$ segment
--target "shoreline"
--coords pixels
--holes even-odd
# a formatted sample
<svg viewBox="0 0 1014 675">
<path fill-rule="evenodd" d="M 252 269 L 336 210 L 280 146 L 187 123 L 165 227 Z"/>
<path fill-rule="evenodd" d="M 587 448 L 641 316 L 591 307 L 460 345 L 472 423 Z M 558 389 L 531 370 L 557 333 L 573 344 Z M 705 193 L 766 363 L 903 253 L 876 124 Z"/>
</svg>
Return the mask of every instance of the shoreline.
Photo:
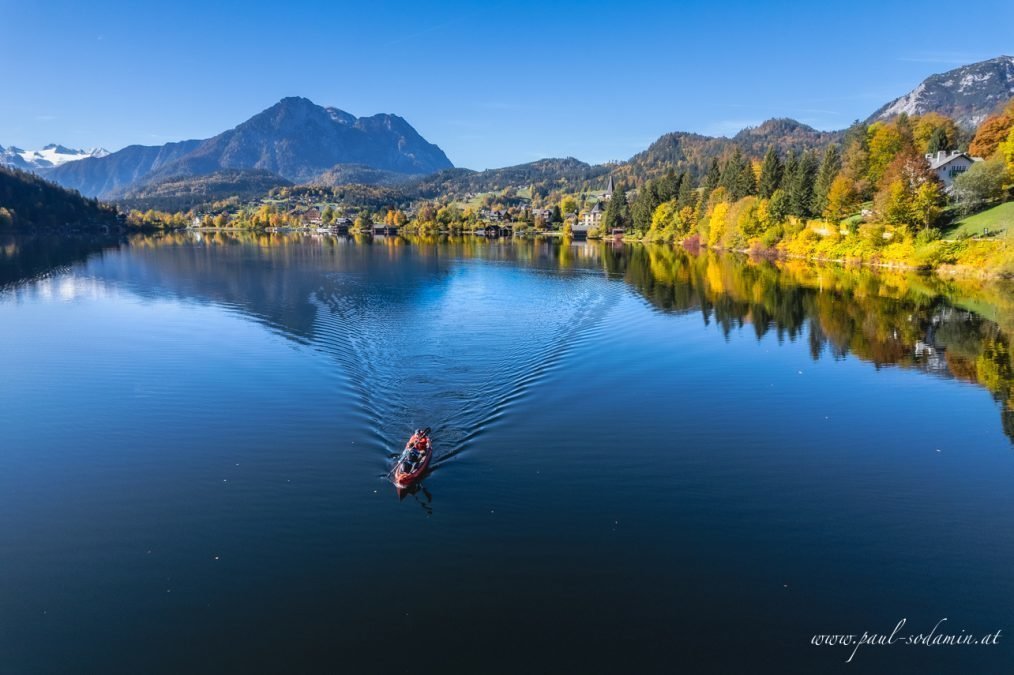
<svg viewBox="0 0 1014 675">
<path fill-rule="evenodd" d="M 835 258 L 797 254 L 774 248 L 729 249 L 699 244 L 688 246 L 683 242 L 669 244 L 651 242 L 640 239 L 628 239 L 624 237 L 618 240 L 624 243 L 636 243 L 644 245 L 679 246 L 691 252 L 697 249 L 705 249 L 720 253 L 735 253 L 774 261 L 781 260 L 798 260 L 816 263 L 839 265 L 845 267 L 866 267 L 936 275 L 946 279 L 958 277 L 1002 281 L 1014 280 L 1014 271 L 1009 272 L 976 267 L 958 263 L 947 263 L 935 266 L 926 264 L 920 265 L 898 261 L 886 262 L 861 258 Z M 1002 245 L 1006 242 L 988 242 Z"/>
<path fill-rule="evenodd" d="M 688 246 L 685 242 L 668 243 L 647 241 L 639 238 L 623 237 L 617 238 L 591 237 L 581 240 L 554 231 L 521 233 L 508 237 L 489 237 L 473 232 L 454 233 L 449 231 L 441 231 L 431 234 L 407 231 L 386 236 L 466 236 L 486 240 L 538 239 L 536 238 L 607 243 L 616 242 L 648 246 L 679 247 L 692 253 L 698 250 L 707 250 L 719 253 L 733 253 L 773 261 L 798 260 L 821 264 L 832 264 L 844 267 L 866 267 L 939 276 L 943 278 L 963 278 L 1000 281 L 1014 281 L 1014 273 L 975 267 L 958 263 L 949 263 L 935 266 L 914 264 L 898 261 L 886 262 L 860 258 L 836 258 L 796 254 L 775 248 L 728 249 L 700 243 Z M 208 228 L 190 228 L 159 230 L 165 232 L 239 232 L 308 235 L 351 236 L 376 236 L 371 232 L 346 234 L 331 232 L 319 232 L 307 229 L 275 230 L 267 228 L 212 227 Z M 992 242 L 977 240 L 983 243 L 1005 244 L 1005 242 Z"/>
</svg>

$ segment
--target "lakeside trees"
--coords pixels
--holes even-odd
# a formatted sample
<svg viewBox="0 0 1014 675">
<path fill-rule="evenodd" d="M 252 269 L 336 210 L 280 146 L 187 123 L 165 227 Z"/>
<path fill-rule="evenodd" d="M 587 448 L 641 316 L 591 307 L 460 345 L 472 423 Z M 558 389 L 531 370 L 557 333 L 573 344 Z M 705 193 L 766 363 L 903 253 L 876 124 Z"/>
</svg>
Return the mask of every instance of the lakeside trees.
<svg viewBox="0 0 1014 675">
<path fill-rule="evenodd" d="M 85 229 L 107 226 L 116 223 L 116 211 L 94 199 L 83 198 L 79 193 L 67 190 L 28 172 L 0 166 L 0 228 L 63 228 L 69 226 Z"/>
<path fill-rule="evenodd" d="M 198 216 L 205 225 L 258 228 L 301 225 L 312 221 L 299 215 L 311 208 L 319 209 L 320 224 L 331 225 L 340 217 L 357 217 L 363 228 L 374 222 L 421 231 L 472 231 L 488 223 L 509 223 L 517 233 L 532 229 L 557 230 L 600 202 L 607 173 L 618 185 L 601 221 L 601 231 L 625 230 L 630 237 L 664 241 L 691 239 L 719 247 L 808 251 L 822 243 L 841 251 L 853 242 L 860 257 L 920 236 L 924 242 L 936 238 L 926 230 L 945 226 L 955 213 L 969 213 L 1010 197 L 1014 178 L 1014 104 L 986 120 L 974 134 L 957 126 L 950 118 L 934 113 L 854 124 L 843 132 L 819 132 L 789 120 L 775 120 L 725 140 L 690 134 L 669 134 L 625 164 L 590 167 L 574 160 L 549 160 L 492 172 L 445 171 L 418 182 L 398 186 L 326 185 L 280 186 L 254 203 L 234 198 L 218 201 L 200 213 L 154 215 L 132 211 L 131 222 L 157 222 L 170 227 Z M 925 154 L 969 147 L 991 151 L 991 155 L 954 179 L 953 209 L 940 181 L 926 165 Z M 495 186 L 494 191 L 475 193 L 448 185 L 465 179 L 477 189 Z M 0 227 L 14 218 L 0 212 Z"/>
<path fill-rule="evenodd" d="M 704 244 L 720 248 L 775 248 L 807 255 L 819 244 L 837 257 L 897 254 L 913 265 L 934 259 L 932 255 L 920 261 L 918 251 L 939 251 L 937 227 L 943 222 L 949 199 L 937 174 L 930 169 L 925 153 L 952 150 L 969 139 L 951 119 L 935 113 L 912 117 L 905 115 L 867 125 L 856 123 L 841 136 L 841 143 L 831 143 L 818 154 L 811 150 L 781 152 L 775 145 L 767 148 L 762 158 L 750 159 L 737 147 L 721 160 L 715 158 L 693 188 L 690 176 L 681 176 L 676 195 L 660 194 L 657 180 L 643 184 L 633 209 L 633 226 L 652 241 L 675 241 L 696 236 Z M 955 177 L 952 197 L 963 212 L 973 211 L 1010 197 L 1014 176 L 1014 104 L 1001 115 L 988 119 L 973 137 L 980 148 L 992 148 L 992 155 Z M 653 205 L 655 209 L 648 218 L 644 211 Z"/>
<path fill-rule="evenodd" d="M 625 185 L 621 184 L 616 186 L 614 193 L 607 206 L 603 220 L 604 228 L 607 233 L 615 229 L 627 228 L 630 224 L 629 216 L 630 217 Z"/>
</svg>

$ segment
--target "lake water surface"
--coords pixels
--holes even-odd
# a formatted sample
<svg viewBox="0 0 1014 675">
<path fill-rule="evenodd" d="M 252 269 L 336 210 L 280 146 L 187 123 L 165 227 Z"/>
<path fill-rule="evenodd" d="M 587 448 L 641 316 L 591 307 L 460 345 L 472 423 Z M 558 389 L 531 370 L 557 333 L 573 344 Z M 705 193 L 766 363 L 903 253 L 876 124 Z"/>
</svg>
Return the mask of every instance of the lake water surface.
<svg viewBox="0 0 1014 675">
<path fill-rule="evenodd" d="M 941 282 L 917 276 L 764 262 L 638 246 L 530 241 L 343 239 L 217 233 L 142 237 L 116 242 L 32 239 L 0 240 L 0 669 L 12 673 L 331 672 L 553 673 L 706 672 L 1010 672 L 1014 661 L 1014 358 L 1014 295 L 1009 287 Z M 997 646 L 870 646 L 846 664 L 852 649 L 811 645 L 814 634 L 889 632 L 904 617 L 908 633 L 970 633 L 1003 632 Z M 437 459 L 421 490 L 400 500 L 384 474 L 417 426 L 432 426 Z"/>
</svg>

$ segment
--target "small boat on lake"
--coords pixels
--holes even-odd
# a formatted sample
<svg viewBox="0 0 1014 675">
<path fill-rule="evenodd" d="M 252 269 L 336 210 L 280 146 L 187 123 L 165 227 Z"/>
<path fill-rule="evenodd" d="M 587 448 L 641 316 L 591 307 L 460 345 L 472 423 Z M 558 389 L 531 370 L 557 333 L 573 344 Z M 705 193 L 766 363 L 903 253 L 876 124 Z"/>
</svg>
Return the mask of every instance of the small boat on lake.
<svg viewBox="0 0 1014 675">
<path fill-rule="evenodd" d="M 430 428 L 417 430 L 408 441 L 392 472 L 394 485 L 401 490 L 408 488 L 421 479 L 429 467 L 433 453 L 432 444 L 429 437 Z"/>
</svg>

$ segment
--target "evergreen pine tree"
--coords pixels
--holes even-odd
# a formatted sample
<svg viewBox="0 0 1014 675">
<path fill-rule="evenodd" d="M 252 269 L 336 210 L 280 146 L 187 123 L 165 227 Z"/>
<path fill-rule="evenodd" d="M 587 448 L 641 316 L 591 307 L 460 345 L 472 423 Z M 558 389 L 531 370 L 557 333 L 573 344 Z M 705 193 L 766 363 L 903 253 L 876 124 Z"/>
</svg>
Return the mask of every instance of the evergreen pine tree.
<svg viewBox="0 0 1014 675">
<path fill-rule="evenodd" d="M 604 216 L 604 227 L 607 234 L 617 228 L 625 228 L 629 222 L 629 210 L 626 195 L 626 187 L 621 184 L 615 186 L 615 190 L 612 197 L 609 201 Z"/>
<path fill-rule="evenodd" d="M 761 198 L 769 199 L 774 192 L 781 184 L 783 170 L 783 166 L 778 154 L 774 146 L 770 146 L 765 154 L 762 165 L 758 186 L 758 193 Z"/>
<path fill-rule="evenodd" d="M 736 179 L 736 192 L 739 198 L 757 194 L 757 182 L 752 163 L 749 158 L 743 157 L 740 163 L 740 170 Z"/>
<path fill-rule="evenodd" d="M 947 151 L 951 150 L 946 131 L 943 127 L 937 127 L 932 133 L 928 143 L 927 152 L 930 153 L 935 153 L 939 151 Z"/>
<path fill-rule="evenodd" d="M 683 174 L 678 175 L 670 168 L 666 174 L 659 182 L 657 189 L 657 197 L 660 203 L 675 199 L 678 195 L 682 180 Z"/>
<path fill-rule="evenodd" d="M 818 167 L 818 163 L 812 152 L 804 152 L 799 158 L 789 182 L 788 189 L 788 194 L 791 214 L 801 217 L 808 217 L 812 215 L 814 188 Z"/>
<path fill-rule="evenodd" d="M 791 185 L 795 177 L 800 158 L 796 151 L 791 151 L 785 161 L 782 172 L 779 188 L 787 193 L 791 190 Z"/>
<path fill-rule="evenodd" d="M 841 153 L 838 144 L 832 144 L 826 149 L 815 180 L 813 200 L 811 207 L 812 213 L 819 215 L 823 213 L 827 205 L 827 198 L 832 183 L 842 168 Z"/>
<path fill-rule="evenodd" d="M 718 158 L 713 158 L 701 184 L 706 194 L 710 194 L 714 189 L 718 187 L 721 174 Z"/>
<path fill-rule="evenodd" d="M 677 201 L 678 207 L 681 209 L 688 207 L 692 208 L 696 206 L 697 196 L 689 174 L 685 171 L 680 178 L 680 184 Z"/>
<path fill-rule="evenodd" d="M 733 154 L 725 159 L 721 166 L 718 186 L 724 188 L 732 195 L 735 177 L 739 170 L 739 162 L 740 152 L 738 147 Z"/>
<path fill-rule="evenodd" d="M 719 180 L 719 185 L 727 190 L 732 201 L 736 201 L 756 191 L 756 185 L 750 161 L 743 155 L 741 150 L 737 147 L 731 156 L 727 159 L 722 168 Z"/>
<path fill-rule="evenodd" d="M 652 217 L 656 208 L 661 204 L 662 200 L 659 193 L 660 184 L 664 179 L 657 181 L 650 181 L 646 182 L 638 194 L 630 210 L 634 229 L 645 231 L 650 228 Z"/>
</svg>

